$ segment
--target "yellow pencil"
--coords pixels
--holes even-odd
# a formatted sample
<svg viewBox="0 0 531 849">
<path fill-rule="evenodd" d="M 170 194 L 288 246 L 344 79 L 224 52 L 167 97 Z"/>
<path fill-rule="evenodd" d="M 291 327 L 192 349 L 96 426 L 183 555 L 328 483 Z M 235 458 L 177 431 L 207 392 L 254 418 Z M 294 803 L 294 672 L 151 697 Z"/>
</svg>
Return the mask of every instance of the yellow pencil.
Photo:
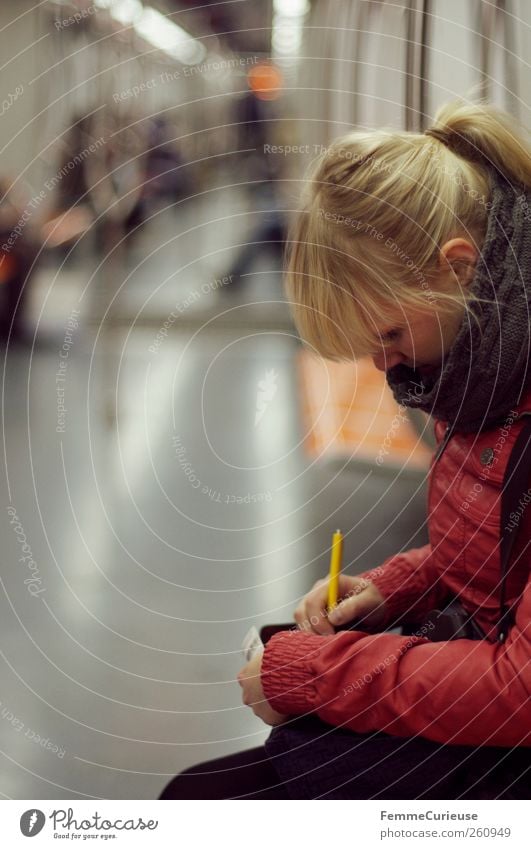
<svg viewBox="0 0 531 849">
<path fill-rule="evenodd" d="M 337 605 L 339 582 L 339 576 L 341 572 L 343 539 L 343 534 L 337 529 L 332 538 L 328 592 L 328 612 Z"/>
</svg>

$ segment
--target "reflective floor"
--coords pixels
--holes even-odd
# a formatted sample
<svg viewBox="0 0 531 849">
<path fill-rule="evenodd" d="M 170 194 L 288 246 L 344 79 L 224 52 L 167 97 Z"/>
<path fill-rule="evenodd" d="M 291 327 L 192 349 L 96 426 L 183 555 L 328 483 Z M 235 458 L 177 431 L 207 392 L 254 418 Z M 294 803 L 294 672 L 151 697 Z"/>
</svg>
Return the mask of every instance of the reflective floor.
<svg viewBox="0 0 531 849">
<path fill-rule="evenodd" d="M 229 216 L 227 195 L 179 212 L 161 212 L 125 250 L 98 269 L 99 259 L 88 248 L 63 266 L 44 268 L 34 282 L 29 311 L 38 330 L 28 346 L 8 347 L 3 370 L 3 534 L 0 741 L 4 798 L 156 798 L 171 776 L 191 764 L 262 743 L 268 729 L 242 704 L 235 677 L 242 664 L 240 643 L 250 625 L 289 621 L 299 599 L 327 569 L 330 534 L 338 525 L 346 532 L 345 565 L 352 574 L 379 563 L 392 552 L 424 542 L 425 493 L 420 475 L 393 476 L 351 464 L 317 462 L 305 454 L 295 359 L 299 346 L 281 290 L 278 254 L 263 252 L 238 289 L 220 283 L 249 233 L 244 215 L 247 198 L 231 193 Z M 184 234 L 195 226 L 193 245 Z"/>
</svg>

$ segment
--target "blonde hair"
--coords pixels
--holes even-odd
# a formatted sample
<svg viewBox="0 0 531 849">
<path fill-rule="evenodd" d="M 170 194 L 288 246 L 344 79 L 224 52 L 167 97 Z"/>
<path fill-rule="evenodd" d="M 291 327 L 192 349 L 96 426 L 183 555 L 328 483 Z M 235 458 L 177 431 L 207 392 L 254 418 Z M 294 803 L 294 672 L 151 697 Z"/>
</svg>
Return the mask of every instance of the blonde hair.
<svg viewBox="0 0 531 849">
<path fill-rule="evenodd" d="M 531 187 L 531 148 L 527 131 L 504 111 L 483 102 L 471 104 L 459 99 L 443 105 L 436 114 L 433 127 L 436 137 L 425 134 L 384 129 L 352 132 L 335 140 L 313 163 L 307 175 L 301 206 L 289 230 L 285 290 L 296 326 L 303 341 L 323 356 L 340 362 L 382 350 L 385 345 L 374 320 L 393 323 L 399 313 L 407 320 L 407 309 L 427 311 L 429 304 L 439 314 L 454 312 L 458 305 L 470 311 L 477 299 L 468 288 L 431 287 L 439 281 L 441 267 L 438 263 L 440 248 L 448 240 L 460 235 L 475 243 L 479 252 L 485 232 L 490 204 L 490 184 L 486 162 L 516 184 Z"/>
</svg>

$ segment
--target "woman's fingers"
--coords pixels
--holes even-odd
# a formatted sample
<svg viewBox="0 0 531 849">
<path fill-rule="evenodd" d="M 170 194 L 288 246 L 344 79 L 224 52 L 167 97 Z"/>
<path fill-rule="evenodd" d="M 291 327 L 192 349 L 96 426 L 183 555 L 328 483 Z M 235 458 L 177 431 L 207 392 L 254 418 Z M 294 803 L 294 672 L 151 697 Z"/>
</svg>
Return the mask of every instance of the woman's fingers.
<svg viewBox="0 0 531 849">
<path fill-rule="evenodd" d="M 304 597 L 294 613 L 295 620 L 301 629 L 307 630 L 322 635 L 329 635 L 335 633 L 333 625 L 342 624 L 349 619 L 341 617 L 339 621 L 330 623 L 327 611 L 329 577 L 318 580 L 311 591 Z M 347 576 L 341 575 L 339 579 L 339 586 L 338 591 L 339 599 L 347 599 L 358 598 L 369 584 L 356 576 Z M 342 608 L 341 614 L 345 612 Z M 357 614 L 353 614 L 352 619 Z"/>
<path fill-rule="evenodd" d="M 295 620 L 301 629 L 311 631 L 320 635 L 333 634 L 334 630 L 328 621 L 326 615 L 326 607 L 328 592 L 328 579 L 321 579 L 315 583 L 313 588 L 301 601 L 294 613 Z"/>
<path fill-rule="evenodd" d="M 343 599 L 329 614 L 329 621 L 336 627 L 349 623 L 356 619 L 364 619 L 364 623 L 360 624 L 363 629 L 363 624 L 374 626 L 383 621 L 385 600 L 378 590 L 371 584 L 366 581 L 362 584 L 357 586 L 354 593 Z"/>
<path fill-rule="evenodd" d="M 316 633 L 322 635 L 334 634 L 334 629 L 328 621 L 327 614 L 328 586 L 328 579 L 320 579 L 306 598 L 306 604 L 305 608 L 306 618 L 309 621 L 311 629 Z"/>
</svg>

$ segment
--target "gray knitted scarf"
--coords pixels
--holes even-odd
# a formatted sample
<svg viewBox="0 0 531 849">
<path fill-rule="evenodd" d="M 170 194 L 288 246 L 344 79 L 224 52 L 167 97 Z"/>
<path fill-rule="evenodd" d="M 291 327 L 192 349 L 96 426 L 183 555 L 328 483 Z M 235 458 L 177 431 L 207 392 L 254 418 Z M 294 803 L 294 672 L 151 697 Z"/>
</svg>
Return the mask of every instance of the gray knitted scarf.
<svg viewBox="0 0 531 849">
<path fill-rule="evenodd" d="M 386 371 L 386 378 L 396 400 L 405 406 L 418 408 L 449 424 L 453 429 L 463 432 L 478 432 L 504 420 L 509 412 L 519 401 L 531 378 L 530 334 L 531 278 L 531 190 L 510 182 L 490 166 L 491 201 L 486 234 L 471 286 L 478 296 L 495 302 L 472 304 L 480 325 L 466 313 L 454 342 L 438 370 L 425 377 L 416 369 L 400 364 Z"/>
</svg>

